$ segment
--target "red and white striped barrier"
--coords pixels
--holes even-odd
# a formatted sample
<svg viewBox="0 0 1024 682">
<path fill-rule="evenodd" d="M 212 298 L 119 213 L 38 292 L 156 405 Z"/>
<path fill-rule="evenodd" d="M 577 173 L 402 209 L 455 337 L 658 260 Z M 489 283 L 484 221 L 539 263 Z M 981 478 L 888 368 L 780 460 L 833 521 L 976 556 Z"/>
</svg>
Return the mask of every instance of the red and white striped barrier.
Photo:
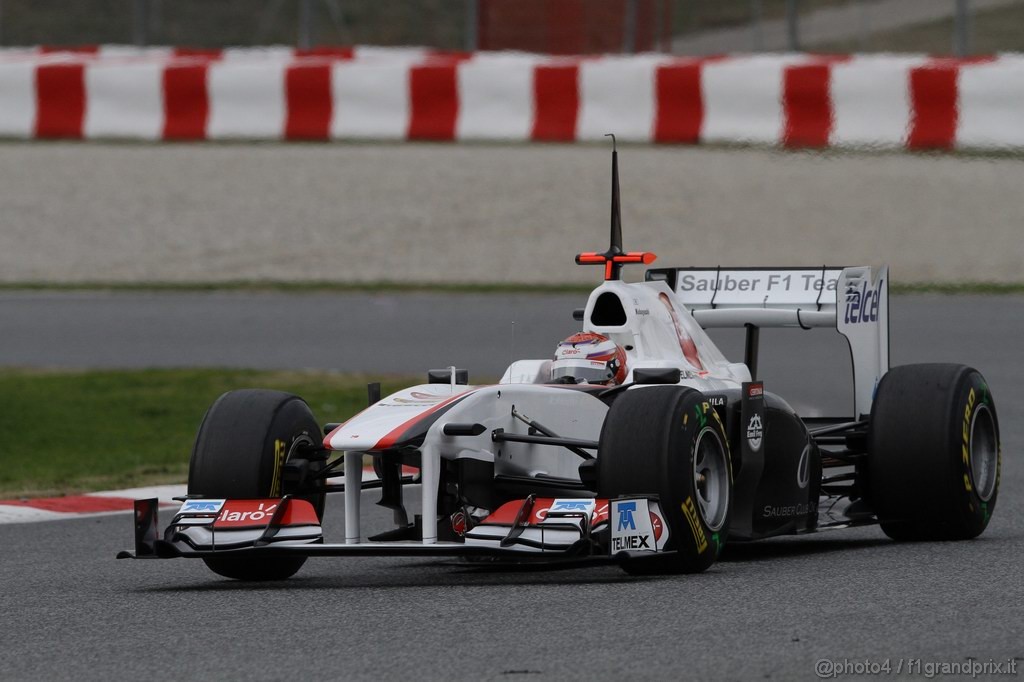
<svg viewBox="0 0 1024 682">
<path fill-rule="evenodd" d="M 49 498 L 31 498 L 20 500 L 0 500 L 0 524 L 35 522 L 57 520 L 132 511 L 134 500 L 155 497 L 159 499 L 161 507 L 170 507 L 181 505 L 172 498 L 185 495 L 187 487 L 183 484 L 90 493 Z"/>
<path fill-rule="evenodd" d="M 862 147 L 928 149 L 1020 149 L 1024 143 L 1024 55 L 1009 55 L 968 61 L 892 55 L 832 57 L 797 54 L 688 59 L 656 55 L 565 59 L 513 53 L 444 54 L 420 49 L 340 48 L 304 53 L 288 48 L 245 48 L 203 51 L 108 46 L 77 52 L 38 49 L 0 51 L 0 137 L 29 139 L 272 140 L 422 140 L 593 141 L 612 131 L 622 140 L 659 143 L 746 143 L 792 147 Z"/>
<path fill-rule="evenodd" d="M 68 519 L 132 511 L 135 499 L 157 498 L 161 507 L 175 508 L 181 504 L 180 499 L 188 493 L 186 484 L 166 485 L 87 493 L 79 495 L 68 495 L 59 497 L 0 500 L 0 524 L 22 523 Z M 374 481 L 379 479 L 371 466 L 364 466 L 362 481 Z M 402 476 L 418 474 L 417 469 L 402 465 Z M 327 481 L 333 484 L 341 484 L 345 479 L 340 476 Z"/>
</svg>

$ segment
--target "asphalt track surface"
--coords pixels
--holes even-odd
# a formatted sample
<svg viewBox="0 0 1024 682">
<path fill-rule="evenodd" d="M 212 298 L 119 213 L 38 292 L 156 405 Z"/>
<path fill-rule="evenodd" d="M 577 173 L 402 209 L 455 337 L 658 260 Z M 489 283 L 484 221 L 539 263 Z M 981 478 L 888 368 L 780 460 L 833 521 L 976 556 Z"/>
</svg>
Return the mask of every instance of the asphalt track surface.
<svg viewBox="0 0 1024 682">
<path fill-rule="evenodd" d="M 1022 297 L 893 297 L 892 306 L 892 362 L 955 361 L 977 366 L 988 378 L 999 409 L 1004 455 L 999 503 L 988 530 L 978 541 L 897 545 L 873 527 L 730 546 L 722 561 L 700 576 L 635 579 L 610 566 L 554 571 L 475 570 L 445 562 L 379 558 L 311 560 L 295 579 L 283 583 L 244 585 L 217 578 L 196 561 L 115 562 L 114 553 L 131 545 L 131 518 L 121 514 L 80 520 L 0 526 L 0 613 L 0 679 L 495 679 L 815 679 L 816 660 L 892 663 L 911 658 L 927 663 L 1022 659 L 1022 519 L 1024 380 L 1018 341 L 1023 331 Z M 299 366 L 351 368 L 336 358 L 346 339 L 403 336 L 407 351 L 395 354 L 387 346 L 365 369 L 407 371 L 398 359 L 434 362 L 415 349 L 429 340 L 383 321 L 350 335 L 335 333 L 319 310 L 347 296 L 164 295 L 134 302 L 171 328 L 194 315 L 159 315 L 152 308 L 209 306 L 228 299 L 242 320 L 248 305 L 279 314 L 279 323 L 311 317 L 314 338 L 299 345 L 308 354 Z M 10 338 L 9 330 L 24 322 L 10 302 L 45 299 L 52 305 L 74 299 L 78 318 L 64 319 L 65 330 L 82 321 L 87 338 L 46 337 L 53 365 L 62 352 L 79 345 L 75 365 L 115 366 L 106 354 L 120 350 L 125 365 L 184 364 L 151 348 L 134 356 L 121 336 L 89 327 L 107 321 L 96 301 L 122 300 L 125 325 L 137 320 L 129 305 L 137 296 L 3 295 L 3 364 L 41 364 Z M 491 321 L 486 310 L 515 308 L 521 297 L 454 297 L 421 295 L 387 297 L 399 311 L 420 310 L 446 335 L 432 340 L 458 356 L 480 357 L 476 344 L 495 337 L 453 326 L 468 319 Z M 792 368 L 809 362 L 811 370 L 766 376 L 774 389 L 787 379 L 813 393 L 823 380 L 816 371 L 823 350 L 806 351 L 802 341 L 827 332 L 812 332 L 762 358 Z M 538 322 L 566 320 L 574 298 L 537 296 L 528 298 Z M 284 335 L 235 346 L 236 365 L 273 366 L 278 355 L 257 352 Z M 559 332 L 518 337 L 524 351 L 552 347 Z M 367 504 L 368 533 L 385 526 L 389 517 Z M 340 527 L 340 498 L 327 511 L 335 534 Z M 491 372 L 490 359 L 469 367 L 479 373 Z M 239 321 L 238 338 L 256 333 Z M 90 362 L 85 345 L 100 352 Z M 123 347 L 102 348 L 120 339 Z"/>
</svg>

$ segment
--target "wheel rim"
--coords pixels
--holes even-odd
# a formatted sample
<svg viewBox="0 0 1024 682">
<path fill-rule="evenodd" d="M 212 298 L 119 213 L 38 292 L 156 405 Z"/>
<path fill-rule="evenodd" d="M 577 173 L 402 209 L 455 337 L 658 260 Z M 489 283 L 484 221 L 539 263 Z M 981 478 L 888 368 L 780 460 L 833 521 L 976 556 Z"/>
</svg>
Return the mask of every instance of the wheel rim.
<svg viewBox="0 0 1024 682">
<path fill-rule="evenodd" d="M 983 501 L 988 501 L 994 493 L 996 484 L 998 461 L 998 448 L 996 442 L 995 425 L 992 413 L 986 405 L 981 405 L 976 411 L 972 419 L 970 431 L 970 465 L 972 482 L 977 495 Z"/>
<path fill-rule="evenodd" d="M 693 481 L 700 512 L 706 524 L 711 531 L 719 531 L 723 525 L 727 514 L 729 499 L 729 475 L 725 449 L 721 439 L 714 429 L 706 426 L 697 436 L 693 461 Z"/>
</svg>

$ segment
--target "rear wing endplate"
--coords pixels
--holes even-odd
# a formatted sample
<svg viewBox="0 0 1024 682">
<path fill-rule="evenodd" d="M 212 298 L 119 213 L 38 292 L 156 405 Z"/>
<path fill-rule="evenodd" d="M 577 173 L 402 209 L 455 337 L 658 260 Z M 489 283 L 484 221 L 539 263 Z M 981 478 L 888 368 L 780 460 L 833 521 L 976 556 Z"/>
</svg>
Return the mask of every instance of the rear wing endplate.
<svg viewBox="0 0 1024 682">
<path fill-rule="evenodd" d="M 836 328 L 848 340 L 853 363 L 856 415 L 869 415 L 876 385 L 889 367 L 888 268 L 884 266 L 873 273 L 870 266 L 846 267 L 823 267 L 813 268 L 668 268 L 647 270 L 646 281 L 665 281 L 703 328 L 820 327 Z"/>
</svg>

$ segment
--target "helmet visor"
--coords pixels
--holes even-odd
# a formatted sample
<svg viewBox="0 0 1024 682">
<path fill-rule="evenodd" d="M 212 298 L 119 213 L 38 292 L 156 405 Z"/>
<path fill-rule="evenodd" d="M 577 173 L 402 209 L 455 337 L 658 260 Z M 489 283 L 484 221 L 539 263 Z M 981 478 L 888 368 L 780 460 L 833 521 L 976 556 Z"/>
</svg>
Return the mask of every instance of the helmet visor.
<svg viewBox="0 0 1024 682">
<path fill-rule="evenodd" d="M 555 360 L 551 366 L 551 380 L 557 380 L 566 376 L 574 378 L 577 382 L 598 383 L 605 383 L 611 380 L 614 374 L 610 369 L 607 362 L 581 359 Z"/>
</svg>

